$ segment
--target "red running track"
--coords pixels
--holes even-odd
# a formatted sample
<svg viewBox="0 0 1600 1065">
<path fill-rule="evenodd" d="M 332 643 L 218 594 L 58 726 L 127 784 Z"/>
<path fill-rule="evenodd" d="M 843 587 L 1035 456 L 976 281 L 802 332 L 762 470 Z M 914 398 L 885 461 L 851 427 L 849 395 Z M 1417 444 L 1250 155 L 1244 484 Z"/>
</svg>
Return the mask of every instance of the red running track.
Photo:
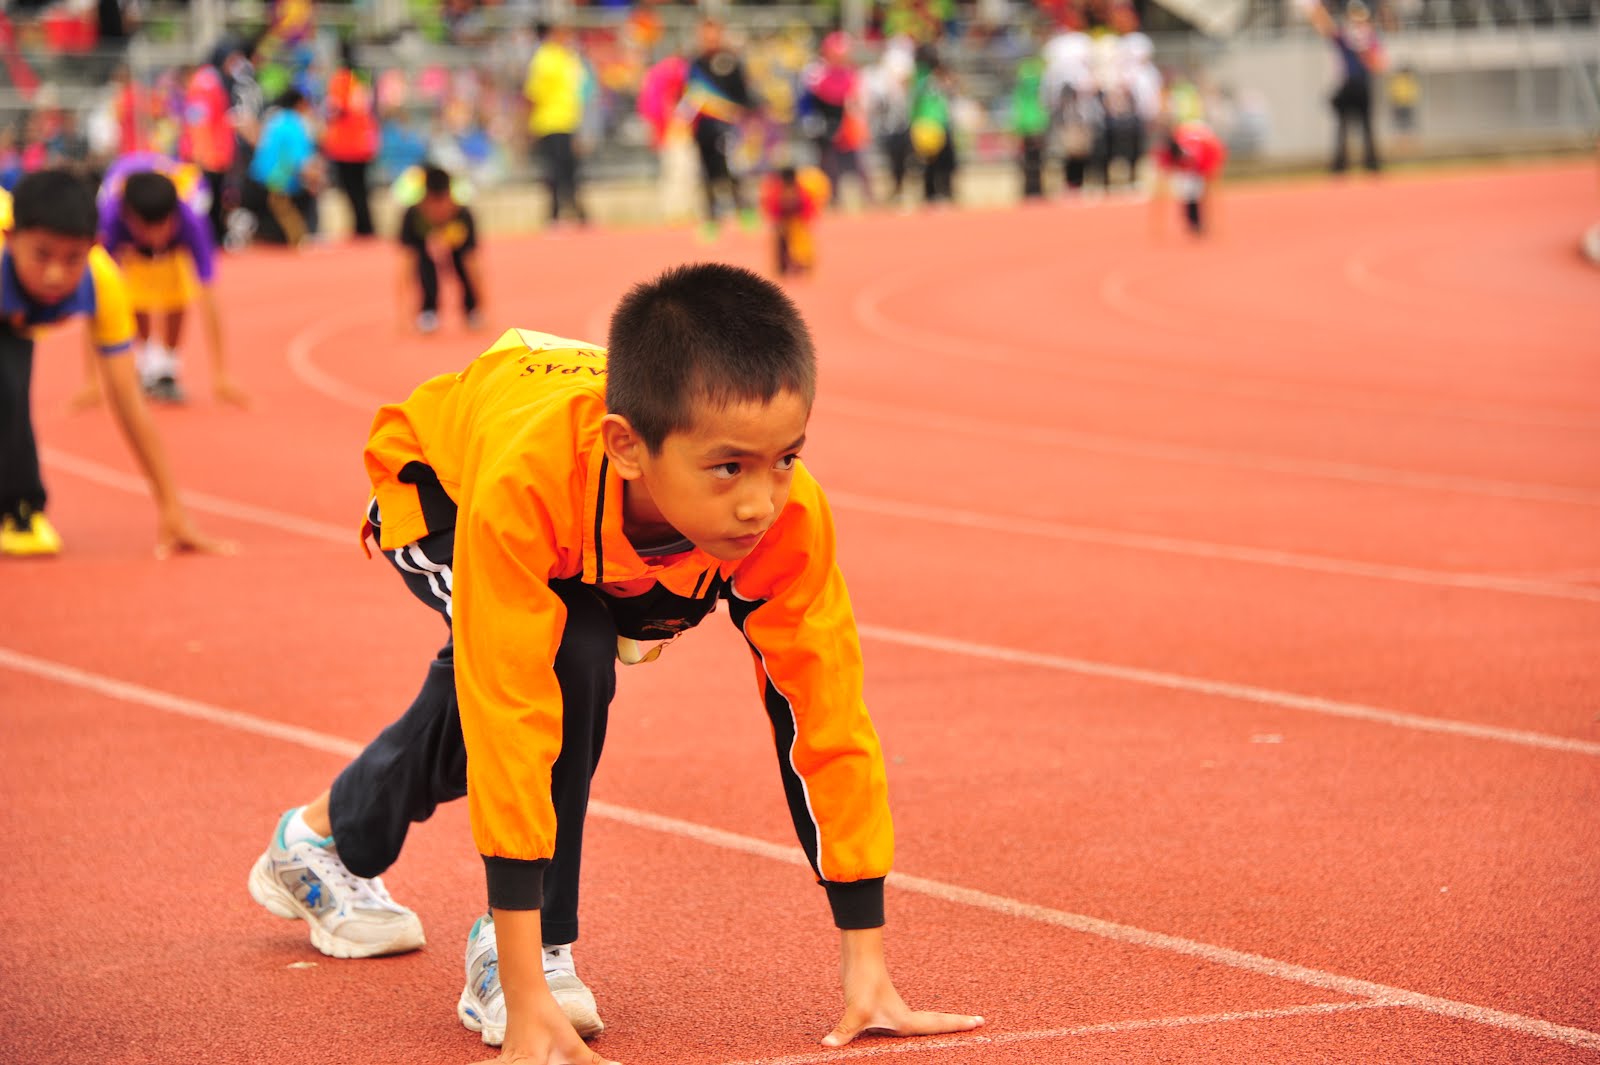
<svg viewBox="0 0 1600 1065">
<path fill-rule="evenodd" d="M 592 823 L 580 964 L 609 1023 L 599 1046 L 630 1065 L 801 1065 L 907 1052 L 915 1062 L 1594 1062 L 1600 1051 L 1600 275 L 1577 259 L 1576 238 L 1599 210 L 1592 167 L 1562 165 L 1349 183 L 1249 187 L 1228 196 L 1213 240 L 1152 239 L 1144 207 L 1109 204 L 829 220 L 820 275 L 793 287 L 819 338 L 824 376 L 806 459 L 833 494 L 867 657 L 869 696 L 890 760 L 900 851 L 890 893 L 892 969 L 913 1004 L 987 1015 L 974 1035 L 818 1049 L 839 1012 L 833 936 L 821 895 L 798 864 L 740 641 L 716 620 L 651 666 L 625 671 Z M 79 365 L 75 336 L 42 344 L 35 403 L 64 557 L 0 566 L 0 722 L 6 752 L 0 829 L 10 870 L 0 901 L 0 1059 L 9 1062 L 476 1062 L 485 1050 L 454 1018 L 464 936 L 482 902 L 481 874 L 459 803 L 419 829 L 387 882 L 423 916 L 431 946 L 406 958 L 329 960 L 249 900 L 243 879 L 281 809 L 320 790 L 354 750 L 405 706 L 441 633 L 386 569 L 355 549 L 361 446 L 373 407 L 485 345 L 453 324 L 427 340 L 396 328 L 389 248 L 230 257 L 220 283 L 240 374 L 257 401 L 242 415 L 208 401 L 202 360 L 189 355 L 195 403 L 157 414 L 196 517 L 243 547 L 239 557 L 153 561 L 151 510 L 107 417 L 64 410 Z M 741 235 L 709 248 L 665 230 L 499 239 L 488 246 L 492 320 L 597 339 L 622 288 L 672 262 L 713 256 L 763 268 L 764 245 Z"/>
</svg>

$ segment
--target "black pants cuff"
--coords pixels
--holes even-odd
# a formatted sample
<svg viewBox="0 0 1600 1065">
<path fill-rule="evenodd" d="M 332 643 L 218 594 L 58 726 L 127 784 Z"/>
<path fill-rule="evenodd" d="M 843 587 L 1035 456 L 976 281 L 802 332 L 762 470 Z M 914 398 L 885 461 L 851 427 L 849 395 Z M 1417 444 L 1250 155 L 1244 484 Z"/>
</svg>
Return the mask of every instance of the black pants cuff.
<svg viewBox="0 0 1600 1065">
<path fill-rule="evenodd" d="M 885 921 L 884 887 L 886 879 L 881 877 L 846 883 L 823 882 L 836 926 L 842 930 L 864 929 L 882 927 Z"/>
<path fill-rule="evenodd" d="M 499 857 L 484 856 L 489 905 L 492 909 L 515 910 L 540 910 L 543 906 L 543 884 L 545 869 L 550 863 L 548 859 L 523 860 Z"/>
</svg>

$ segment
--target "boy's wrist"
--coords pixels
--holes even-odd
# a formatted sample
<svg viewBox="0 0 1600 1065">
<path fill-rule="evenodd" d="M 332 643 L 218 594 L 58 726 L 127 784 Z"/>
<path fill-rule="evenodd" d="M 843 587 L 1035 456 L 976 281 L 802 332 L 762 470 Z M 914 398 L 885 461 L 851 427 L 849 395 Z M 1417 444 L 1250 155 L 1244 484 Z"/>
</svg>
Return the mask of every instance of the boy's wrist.
<svg viewBox="0 0 1600 1065">
<path fill-rule="evenodd" d="M 842 930 L 856 930 L 882 927 L 885 922 L 884 890 L 885 878 L 879 877 L 850 882 L 823 882 L 836 927 Z"/>
<path fill-rule="evenodd" d="M 543 878 L 549 859 L 524 860 L 484 855 L 489 906 L 493 909 L 516 910 L 540 910 L 543 906 Z"/>
</svg>

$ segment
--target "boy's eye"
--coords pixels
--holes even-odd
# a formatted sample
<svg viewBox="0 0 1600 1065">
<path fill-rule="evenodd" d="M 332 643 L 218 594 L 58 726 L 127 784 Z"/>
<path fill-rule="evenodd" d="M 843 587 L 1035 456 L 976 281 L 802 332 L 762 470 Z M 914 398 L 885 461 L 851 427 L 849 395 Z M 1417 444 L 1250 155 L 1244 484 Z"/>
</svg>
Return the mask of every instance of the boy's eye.
<svg viewBox="0 0 1600 1065">
<path fill-rule="evenodd" d="M 775 467 L 778 470 L 782 472 L 788 472 L 792 470 L 799 457 L 796 453 L 785 456 L 779 460 Z"/>
<path fill-rule="evenodd" d="M 722 478 L 731 478 L 737 476 L 741 469 L 740 464 L 736 462 L 728 462 L 712 467 L 711 472 L 716 476 Z"/>
</svg>

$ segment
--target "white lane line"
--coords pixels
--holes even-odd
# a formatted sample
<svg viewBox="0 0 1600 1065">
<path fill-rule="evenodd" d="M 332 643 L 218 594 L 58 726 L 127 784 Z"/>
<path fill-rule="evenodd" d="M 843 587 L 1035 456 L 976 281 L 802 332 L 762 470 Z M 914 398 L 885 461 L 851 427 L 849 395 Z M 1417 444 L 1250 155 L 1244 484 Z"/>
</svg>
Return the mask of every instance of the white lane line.
<svg viewBox="0 0 1600 1065">
<path fill-rule="evenodd" d="M 1585 568 L 1563 571 L 1542 571 L 1502 575 L 1517 580 L 1528 580 L 1540 583 L 1555 582 L 1565 584 L 1600 581 L 1600 568 Z"/>
<path fill-rule="evenodd" d="M 1016 517 L 1001 517 L 977 512 L 884 499 L 845 492 L 829 492 L 829 500 L 835 508 L 979 530 L 1109 546 L 1363 578 L 1586 602 L 1600 602 L 1600 589 L 1560 582 L 1566 575 L 1544 578 L 1447 572 L 1129 532 Z M 184 504 L 197 511 L 254 523 L 339 544 L 355 543 L 357 531 L 211 495 L 184 491 Z M 47 464 L 103 486 L 140 494 L 147 492 L 145 482 L 139 477 L 55 448 L 43 448 L 40 453 Z"/>
<path fill-rule="evenodd" d="M 1183 444 L 1171 444 L 1137 438 L 996 421 L 829 396 L 820 403 L 821 410 L 928 431 L 956 433 L 1158 461 L 1248 469 L 1260 472 L 1522 500 L 1600 506 L 1600 491 L 1563 485 L 1444 474 L 1367 464 L 1304 459 Z"/>
<path fill-rule="evenodd" d="M 1600 743 L 1526 731 L 1439 718 L 1229 682 L 985 644 L 864 623 L 857 626 L 862 637 L 943 653 L 1045 668 L 1170 689 L 1206 694 L 1406 728 L 1582 754 L 1600 754 Z M 201 495 L 184 494 L 184 500 L 191 508 L 264 524 L 332 543 L 354 545 L 359 531 L 298 519 L 267 508 L 259 508 Z M 142 481 L 70 455 L 77 467 L 90 471 L 101 484 L 132 491 L 143 491 Z"/>
<path fill-rule="evenodd" d="M 918 284 L 916 272 L 901 271 L 861 290 L 852 301 L 851 315 L 866 334 L 879 340 L 962 361 L 1023 368 L 1030 373 L 1150 389 L 1401 416 L 1405 418 L 1432 417 L 1541 428 L 1600 430 L 1600 417 L 1436 399 L 1451 406 L 1419 406 L 1417 402 L 1339 382 L 1282 380 L 1216 366 L 1163 363 L 1147 359 L 1124 363 L 1017 343 L 996 344 L 991 338 L 919 330 L 889 318 L 880 307 L 887 299 Z M 1125 272 L 1114 271 L 1101 281 L 1102 299 L 1133 307 Z M 1222 375 L 1220 380 L 1182 381 L 1169 376 L 1173 373 Z M 1159 328 L 1172 328 L 1159 316 L 1148 323 Z"/>
<path fill-rule="evenodd" d="M 1194 957 L 1212 963 L 1389 1005 L 1403 1006 L 1575 1046 L 1600 1049 L 1600 1033 L 1556 1024 L 1531 1017 L 1344 976 L 1259 955 L 1042 906 L 926 878 L 894 873 L 888 879 L 889 886 L 943 901 L 1154 950 Z M 0 647 L 0 666 L 59 683 L 79 687 L 126 702 L 347 757 L 360 750 L 360 745 L 342 737 L 281 723 L 97 674 L 55 661 Z M 796 845 L 784 846 L 695 823 L 602 802 L 591 802 L 590 810 L 600 817 L 742 853 L 808 868 L 806 860 Z"/>
<path fill-rule="evenodd" d="M 830 491 L 827 498 L 836 510 L 849 510 L 1011 535 L 1021 535 L 1324 573 L 1434 586 L 1600 603 L 1600 589 L 1515 577 L 1441 571 L 1132 532 L 987 513 Z"/>
<path fill-rule="evenodd" d="M 349 526 L 340 526 L 301 517 L 278 510 L 202 493 L 185 490 L 181 492 L 182 501 L 189 509 L 264 526 L 314 539 L 354 547 L 359 539 L 359 521 L 352 521 Z M 148 495 L 149 489 L 143 478 L 57 448 L 45 447 L 40 449 L 41 458 L 51 468 L 65 471 L 101 486 L 140 495 Z"/>
<path fill-rule="evenodd" d="M 1274 1009 L 1126 1020 L 1089 1025 L 1038 1030 L 997 1032 L 986 1035 L 983 1028 L 970 1035 L 926 1038 L 888 1042 L 875 1041 L 839 1049 L 723 1063 L 727 1065 L 815 1065 L 838 1060 L 950 1050 L 980 1050 L 1005 1045 L 1217 1024 L 1280 1019 L 1395 1007 L 1393 1003 L 1366 1001 L 1344 1003 L 1322 1003 Z"/>
<path fill-rule="evenodd" d="M 347 312 L 326 317 L 294 334 L 286 345 L 285 354 L 287 363 L 292 373 L 311 389 L 331 399 L 375 413 L 379 407 L 400 397 L 382 397 L 355 387 L 324 371 L 314 361 L 311 354 L 319 344 L 347 329 L 375 320 L 370 312 Z"/>
<path fill-rule="evenodd" d="M 1051 444 L 1092 452 L 1173 462 L 1243 468 L 1292 476 L 1304 476 L 1538 501 L 1600 505 L 1600 493 L 1564 486 L 1438 474 L 1362 464 L 1298 459 L 1186 445 L 1168 444 L 1133 438 L 983 420 L 906 408 L 892 409 L 880 404 L 841 398 L 828 398 L 825 408 L 858 417 L 917 427 Z M 311 356 L 317 345 L 345 329 L 370 319 L 370 315 L 347 314 L 328 319 L 294 334 L 287 346 L 287 360 L 292 372 L 308 387 L 336 401 L 372 412 L 395 398 L 379 396 L 346 383 L 321 369 Z"/>
<path fill-rule="evenodd" d="M 227 709 L 6 648 L 0 646 L 0 665 L 19 672 L 90 691 L 118 700 L 256 735 L 277 739 L 312 749 L 351 758 L 362 750 L 362 744 L 315 730 L 274 721 L 251 714 Z"/>
<path fill-rule="evenodd" d="M 1429 716 L 1254 686 L 973 642 L 869 624 L 858 625 L 862 637 L 938 653 L 960 655 L 1218 697 L 1422 731 L 1600 757 L 1600 742 Z"/>
<path fill-rule="evenodd" d="M 1126 271 L 1117 269 L 1109 272 L 1104 276 L 1099 287 L 1099 293 L 1103 302 L 1115 311 L 1138 323 L 1190 336 L 1193 332 L 1181 322 L 1148 304 L 1135 299 L 1130 292 L 1130 278 Z"/>
</svg>

